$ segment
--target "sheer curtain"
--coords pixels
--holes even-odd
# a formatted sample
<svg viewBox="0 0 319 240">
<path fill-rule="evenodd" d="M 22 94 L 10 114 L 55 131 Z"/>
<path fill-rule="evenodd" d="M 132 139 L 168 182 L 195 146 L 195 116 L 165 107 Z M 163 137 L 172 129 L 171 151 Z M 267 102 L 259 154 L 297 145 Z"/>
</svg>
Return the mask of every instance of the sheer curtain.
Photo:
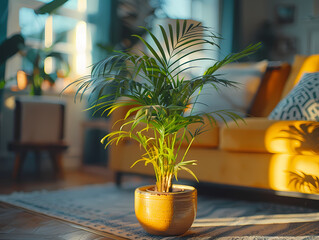
<svg viewBox="0 0 319 240">
<path fill-rule="evenodd" d="M 6 38 L 7 30 L 7 26 L 8 8 L 8 0 L 3 0 L 1 1 L 0 2 L 0 43 L 2 43 Z M 4 76 L 5 64 L 1 64 L 3 65 L 0 65 L 0 80 L 4 78 Z M 0 92 L 1 90 L 1 85 L 0 87 Z M 1 105 L 0 107 L 1 109 Z"/>
<path fill-rule="evenodd" d="M 221 2 L 221 31 L 220 31 L 223 38 L 223 40 L 221 43 L 221 57 L 223 57 L 232 52 L 235 52 L 239 50 L 239 48 L 238 50 L 240 43 L 239 44 L 240 37 L 239 39 L 240 29 L 239 13 L 240 7 L 240 1 L 232 0 L 224 0 L 222 1 Z"/>
</svg>

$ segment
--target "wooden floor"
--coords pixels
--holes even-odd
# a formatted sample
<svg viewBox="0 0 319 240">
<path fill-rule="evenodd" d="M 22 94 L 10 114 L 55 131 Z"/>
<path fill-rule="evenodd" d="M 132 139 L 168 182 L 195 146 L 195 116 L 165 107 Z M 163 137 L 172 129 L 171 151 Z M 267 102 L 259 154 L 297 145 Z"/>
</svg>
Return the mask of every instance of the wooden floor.
<svg viewBox="0 0 319 240">
<path fill-rule="evenodd" d="M 7 194 L 11 193 L 15 191 L 22 191 L 27 192 L 44 189 L 49 190 L 63 189 L 78 186 L 90 184 L 95 184 L 111 182 L 114 180 L 113 172 L 108 169 L 104 167 L 89 166 L 85 166 L 77 170 L 68 171 L 64 172 L 63 178 L 56 179 L 50 174 L 42 174 L 42 176 L 34 176 L 34 174 L 27 174 L 23 175 L 19 181 L 14 181 L 10 175 L 0 178 L 0 194 Z"/>
<path fill-rule="evenodd" d="M 47 239 L 85 239 L 89 240 L 94 239 L 123 239 L 110 234 L 92 230 L 87 228 L 39 214 L 4 203 L 0 203 L 0 240 L 5 239 L 13 239 L 17 240 L 22 239 L 38 240 Z M 44 189 L 49 190 L 63 189 L 90 184 L 97 184 L 113 182 L 114 178 L 114 174 L 106 168 L 102 167 L 90 167 L 86 166 L 76 171 L 66 171 L 63 179 L 56 179 L 46 175 L 40 177 L 28 176 L 23 176 L 20 181 L 13 181 L 10 177 L 0 176 L 0 194 L 8 194 L 17 191 L 27 192 Z M 223 187 L 220 191 L 216 186 L 212 191 L 212 185 L 204 186 L 198 188 L 200 194 L 208 194 L 213 197 L 224 196 L 228 196 L 241 198 L 244 195 L 246 200 L 250 194 L 253 201 L 266 201 L 269 195 L 255 194 L 259 192 L 248 193 L 250 192 L 237 191 L 231 190 Z M 285 204 L 289 204 L 286 198 L 276 198 L 273 194 L 269 201 Z M 131 176 L 124 176 L 124 181 L 140 181 L 141 177 Z M 302 201 L 291 203 L 306 207 L 310 203 Z M 318 207 L 318 201 L 314 201 L 313 205 Z"/>
<path fill-rule="evenodd" d="M 35 214 L 31 212 L 2 203 L 0 203 L 0 239 L 30 239 L 34 240 L 57 239 L 84 239 L 88 240 L 99 239 L 99 240 L 106 239 L 124 239 L 109 234 L 96 231 L 63 221 L 58 220 L 53 218 L 38 214 Z"/>
<path fill-rule="evenodd" d="M 42 215 L 33 213 L 26 210 L 9 205 L 4 203 L 0 203 L 0 239 L 28 239 L 32 240 L 59 239 L 84 239 L 88 240 L 97 239 L 123 239 L 113 235 L 91 230 L 80 226 L 56 219 Z M 8 194 L 17 191 L 22 191 L 26 192 L 45 189 L 47 190 L 64 189 L 83 185 L 105 183 L 113 181 L 113 173 L 108 169 L 101 167 L 84 167 L 76 171 L 68 171 L 64 173 L 64 179 L 55 179 L 51 177 L 41 176 L 43 177 L 23 176 L 18 182 L 13 180 L 9 177 L 0 177 L 0 194 Z"/>
</svg>

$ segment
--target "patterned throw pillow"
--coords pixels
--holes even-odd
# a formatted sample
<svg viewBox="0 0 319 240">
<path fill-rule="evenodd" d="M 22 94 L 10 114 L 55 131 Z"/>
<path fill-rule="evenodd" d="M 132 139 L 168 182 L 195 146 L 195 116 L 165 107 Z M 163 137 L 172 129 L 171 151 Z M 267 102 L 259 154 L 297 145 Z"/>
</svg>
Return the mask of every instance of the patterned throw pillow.
<svg viewBox="0 0 319 240">
<path fill-rule="evenodd" d="M 306 120 L 319 121 L 319 71 L 314 73 L 305 73 L 300 81 L 285 98 L 280 101 L 279 103 L 271 113 L 268 118 L 278 120 Z"/>
</svg>

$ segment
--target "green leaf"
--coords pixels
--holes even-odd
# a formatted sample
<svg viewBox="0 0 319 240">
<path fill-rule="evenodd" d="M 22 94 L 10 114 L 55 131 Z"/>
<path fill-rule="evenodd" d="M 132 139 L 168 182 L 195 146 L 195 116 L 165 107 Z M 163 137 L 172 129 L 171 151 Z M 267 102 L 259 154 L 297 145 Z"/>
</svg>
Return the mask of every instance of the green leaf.
<svg viewBox="0 0 319 240">
<path fill-rule="evenodd" d="M 151 52 L 156 59 L 160 62 L 163 67 L 165 66 L 165 61 L 161 58 L 159 56 L 151 45 L 148 43 L 141 37 L 137 35 L 131 35 L 138 38 L 144 43 L 144 44 Z"/>
<path fill-rule="evenodd" d="M 180 29 L 180 25 L 179 20 L 176 20 L 176 33 L 175 31 L 176 35 L 176 42 L 180 41 L 179 40 Z"/>
<path fill-rule="evenodd" d="M 172 48 L 176 47 L 174 45 L 174 38 L 173 29 L 171 24 L 169 24 L 169 30 L 170 34 L 171 44 Z"/>
<path fill-rule="evenodd" d="M 165 30 L 163 27 L 163 26 L 160 25 L 160 30 L 161 28 L 162 35 L 164 39 L 165 45 L 168 53 L 170 53 L 170 50 L 168 38 Z"/>
<path fill-rule="evenodd" d="M 140 27 L 146 30 L 153 40 L 156 45 L 158 49 L 161 53 L 162 58 L 164 61 L 167 66 L 167 61 L 164 50 L 161 45 L 161 44 L 158 39 L 154 36 L 154 34 L 146 28 L 144 27 Z"/>
<path fill-rule="evenodd" d="M 54 11 L 60 7 L 69 0 L 54 0 L 50 2 L 45 4 L 41 5 L 38 9 L 34 10 L 36 14 L 50 14 Z"/>
<path fill-rule="evenodd" d="M 186 171 L 192 175 L 196 180 L 198 182 L 199 182 L 198 178 L 196 176 L 193 172 L 194 171 L 192 171 L 188 168 L 184 166 L 179 166 L 179 168 Z"/>
<path fill-rule="evenodd" d="M 183 22 L 182 35 L 184 35 L 186 30 L 187 22 L 187 20 L 184 20 Z"/>
</svg>

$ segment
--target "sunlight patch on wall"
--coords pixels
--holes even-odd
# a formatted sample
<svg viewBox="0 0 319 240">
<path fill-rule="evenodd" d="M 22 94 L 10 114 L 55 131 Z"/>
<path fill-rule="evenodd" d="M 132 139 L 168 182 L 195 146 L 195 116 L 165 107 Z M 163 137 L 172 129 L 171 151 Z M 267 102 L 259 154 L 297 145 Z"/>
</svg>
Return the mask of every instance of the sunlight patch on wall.
<svg viewBox="0 0 319 240">
<path fill-rule="evenodd" d="M 46 21 L 45 26 L 45 35 L 44 44 L 46 48 L 48 48 L 52 46 L 53 42 L 53 17 L 51 16 L 49 16 Z M 51 57 L 44 59 L 44 71 L 48 74 L 52 73 L 53 71 L 53 61 L 52 57 Z"/>
<path fill-rule="evenodd" d="M 46 59 L 45 57 L 44 64 L 44 70 L 46 74 L 50 74 L 53 73 L 53 58 L 51 57 L 47 57 Z"/>
<path fill-rule="evenodd" d="M 53 42 L 53 20 L 52 16 L 49 16 L 46 21 L 45 26 L 45 35 L 44 44 L 46 48 L 51 47 L 51 46 Z"/>
<path fill-rule="evenodd" d="M 85 12 L 87 8 L 87 0 L 78 0 L 78 11 L 83 12 Z"/>
<path fill-rule="evenodd" d="M 87 68 L 86 54 L 87 36 L 86 38 L 87 32 L 87 27 L 85 22 L 83 21 L 81 21 L 77 23 L 76 28 L 76 49 L 77 53 L 76 60 L 76 73 L 80 75 L 82 75 L 87 71 L 86 66 Z"/>
</svg>

